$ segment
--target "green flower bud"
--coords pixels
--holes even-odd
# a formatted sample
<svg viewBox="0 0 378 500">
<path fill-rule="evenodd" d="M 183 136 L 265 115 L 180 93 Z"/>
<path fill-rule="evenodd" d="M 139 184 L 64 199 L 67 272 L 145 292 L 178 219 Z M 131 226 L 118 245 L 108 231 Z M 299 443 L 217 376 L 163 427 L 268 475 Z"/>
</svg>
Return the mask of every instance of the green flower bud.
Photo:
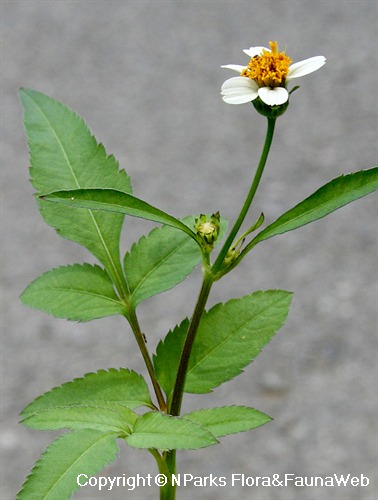
<svg viewBox="0 0 378 500">
<path fill-rule="evenodd" d="M 232 247 L 228 251 L 225 258 L 224 259 L 224 265 L 227 267 L 239 256 L 240 252 L 240 250 Z"/>
<path fill-rule="evenodd" d="M 195 220 L 195 228 L 196 232 L 202 239 L 204 243 L 204 247 L 207 251 L 211 251 L 216 240 L 217 240 L 220 230 L 220 215 L 218 211 L 209 218 L 205 215 L 201 214 L 199 218 Z"/>
</svg>

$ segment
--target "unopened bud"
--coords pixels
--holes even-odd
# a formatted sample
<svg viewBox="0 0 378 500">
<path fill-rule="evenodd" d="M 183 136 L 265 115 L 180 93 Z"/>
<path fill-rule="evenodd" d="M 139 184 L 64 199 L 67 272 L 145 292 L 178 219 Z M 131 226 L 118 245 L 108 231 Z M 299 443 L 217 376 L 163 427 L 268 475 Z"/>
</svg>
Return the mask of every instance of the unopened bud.
<svg viewBox="0 0 378 500">
<path fill-rule="evenodd" d="M 239 255 L 240 253 L 239 249 L 235 248 L 230 248 L 228 251 L 224 260 L 224 264 L 228 267 Z"/>
<path fill-rule="evenodd" d="M 211 250 L 214 244 L 218 237 L 220 230 L 220 215 L 218 211 L 209 218 L 205 215 L 201 214 L 199 218 L 195 220 L 195 228 L 196 232 L 203 240 L 206 244 L 207 250 Z"/>
</svg>

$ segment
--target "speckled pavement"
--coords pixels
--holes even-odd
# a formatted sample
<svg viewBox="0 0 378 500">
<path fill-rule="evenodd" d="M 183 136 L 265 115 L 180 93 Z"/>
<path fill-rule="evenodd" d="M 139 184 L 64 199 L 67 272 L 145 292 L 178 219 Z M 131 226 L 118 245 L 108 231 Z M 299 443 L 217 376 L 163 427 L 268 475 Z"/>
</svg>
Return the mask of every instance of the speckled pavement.
<svg viewBox="0 0 378 500">
<path fill-rule="evenodd" d="M 322 54 L 328 62 L 321 70 L 298 81 L 301 87 L 292 97 L 288 111 L 278 122 L 272 150 L 250 221 L 263 211 L 269 222 L 339 174 L 372 167 L 377 162 L 377 4 L 374 0 L 342 1 L 60 1 L 1 1 L 2 45 L 1 93 L 2 123 L 1 175 L 2 355 L 1 500 L 12 500 L 35 460 L 57 433 L 33 431 L 18 424 L 20 410 L 43 391 L 97 369 L 124 366 L 146 373 L 127 323 L 116 317 L 80 324 L 60 320 L 23 306 L 17 297 L 29 282 L 43 272 L 58 265 L 94 260 L 83 248 L 60 238 L 41 220 L 28 179 L 28 154 L 17 90 L 23 85 L 50 95 L 76 110 L 86 121 L 95 135 L 130 174 L 136 195 L 177 216 L 218 210 L 232 222 L 250 182 L 264 140 L 265 122 L 250 105 L 232 106 L 221 102 L 220 85 L 234 74 L 219 67 L 223 64 L 248 62 L 241 49 L 275 40 L 295 61 Z M 202 450 L 179 453 L 178 471 L 200 477 L 226 476 L 226 486 L 182 486 L 177 499 L 212 500 L 372 500 L 377 498 L 377 196 L 371 195 L 313 224 L 260 244 L 235 272 L 215 286 L 208 306 L 261 289 L 283 288 L 295 292 L 288 322 L 245 373 L 206 396 L 186 396 L 184 410 L 228 404 L 247 404 L 270 414 L 275 420 L 260 429 L 222 439 L 222 444 Z M 191 313 L 200 281 L 199 269 L 175 290 L 145 302 L 138 311 L 151 351 L 170 328 Z M 231 484 L 232 473 L 253 477 L 291 474 L 311 477 L 338 474 L 369 477 L 370 485 L 362 487 L 268 487 Z M 121 455 L 101 475 L 130 477 L 158 473 L 152 455 L 121 445 Z M 73 499 L 157 499 L 157 488 L 145 486 L 131 491 L 123 487 L 100 492 L 94 487 L 81 488 Z M 126 221 L 122 243 L 124 250 L 153 225 L 135 219 Z"/>
</svg>

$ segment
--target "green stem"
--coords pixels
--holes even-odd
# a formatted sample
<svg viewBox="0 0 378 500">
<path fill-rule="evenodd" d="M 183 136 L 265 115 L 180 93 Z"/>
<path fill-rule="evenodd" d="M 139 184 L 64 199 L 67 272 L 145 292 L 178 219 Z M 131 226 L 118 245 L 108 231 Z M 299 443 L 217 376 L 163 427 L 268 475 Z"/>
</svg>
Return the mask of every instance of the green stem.
<svg viewBox="0 0 378 500">
<path fill-rule="evenodd" d="M 147 348 L 144 336 L 142 332 L 134 309 L 130 307 L 129 316 L 129 322 L 137 342 L 146 366 L 154 389 L 158 402 L 160 410 L 166 412 L 167 408 L 163 393 L 155 375 L 154 367 Z"/>
<path fill-rule="evenodd" d="M 187 369 L 192 348 L 198 328 L 212 285 L 228 251 L 232 244 L 245 218 L 250 207 L 258 187 L 267 159 L 272 142 L 275 125 L 275 118 L 268 118 L 266 138 L 261 156 L 251 187 L 238 217 L 233 227 L 214 264 L 210 269 L 205 271 L 201 288 L 187 334 L 180 360 L 175 385 L 173 392 L 171 404 L 169 406 L 169 413 L 177 417 L 180 413 Z"/>
<path fill-rule="evenodd" d="M 243 222 L 252 203 L 264 170 L 272 142 L 275 126 L 276 118 L 268 118 L 268 121 L 266 137 L 262 153 L 252 184 L 243 206 L 236 221 L 213 266 L 212 267 L 212 272 L 215 276 L 221 267 L 228 251 L 232 245 L 237 234 Z"/>
<path fill-rule="evenodd" d="M 161 486 L 160 487 L 160 500 L 174 500 L 175 496 L 176 486 L 172 484 L 172 479 L 171 475 L 174 471 L 171 472 L 165 459 L 165 454 L 161 455 L 156 449 L 149 449 L 148 451 L 153 455 L 157 463 L 160 476 L 165 476 L 166 480 L 166 484 Z"/>
<path fill-rule="evenodd" d="M 182 352 L 180 360 L 171 402 L 169 409 L 169 413 L 174 416 L 178 416 L 180 413 L 186 375 L 190 356 L 193 344 L 204 309 L 214 280 L 212 274 L 205 272 L 203 279 L 202 285 L 190 324 L 188 330 Z"/>
<path fill-rule="evenodd" d="M 180 360 L 174 389 L 171 403 L 169 407 L 169 413 L 177 417 L 180 413 L 187 369 L 192 348 L 198 328 L 212 285 L 228 251 L 230 248 L 245 218 L 250 207 L 256 192 L 264 170 L 274 134 L 275 122 L 276 118 L 268 118 L 266 138 L 261 156 L 252 184 L 242 208 L 234 225 L 214 264 L 210 269 L 205 271 L 201 289 L 189 327 Z"/>
<path fill-rule="evenodd" d="M 169 414 L 176 416 L 180 414 L 186 375 L 191 352 L 193 344 L 199 325 L 211 288 L 214 281 L 212 275 L 205 272 L 203 279 L 202 285 L 188 330 L 180 360 L 174 389 L 171 402 L 169 406 Z M 165 455 L 167 467 L 171 474 L 176 474 L 176 450 L 169 450 Z M 161 497 L 161 500 L 174 500 L 176 487 L 171 485 L 168 496 Z"/>
<path fill-rule="evenodd" d="M 262 153 L 252 184 L 240 213 L 232 229 L 213 266 L 209 266 L 205 267 L 201 289 L 196 304 L 187 333 L 179 364 L 174 388 L 171 401 L 169 405 L 169 414 L 176 416 L 180 415 L 185 382 L 190 357 L 193 345 L 204 310 L 213 284 L 215 280 L 221 277 L 217 275 L 223 263 L 228 251 L 231 247 L 247 214 L 255 195 L 264 170 L 274 134 L 275 122 L 276 118 L 268 118 L 267 133 Z M 176 472 L 176 450 L 170 450 L 164 454 L 167 467 L 171 474 Z M 175 486 L 169 485 L 166 490 L 161 492 L 161 500 L 174 500 L 175 496 Z"/>
<path fill-rule="evenodd" d="M 172 474 L 176 475 L 176 450 L 171 450 L 164 453 L 163 455 L 168 473 L 167 476 L 167 485 L 160 489 L 160 500 L 175 500 L 176 488 L 176 484 L 172 484 Z"/>
</svg>

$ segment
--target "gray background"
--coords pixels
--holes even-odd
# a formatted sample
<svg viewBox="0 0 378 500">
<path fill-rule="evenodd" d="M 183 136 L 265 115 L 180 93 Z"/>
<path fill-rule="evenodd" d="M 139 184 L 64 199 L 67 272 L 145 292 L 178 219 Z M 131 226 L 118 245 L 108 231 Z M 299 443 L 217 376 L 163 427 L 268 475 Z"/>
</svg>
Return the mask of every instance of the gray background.
<svg viewBox="0 0 378 500">
<path fill-rule="evenodd" d="M 83 248 L 60 238 L 40 219 L 28 178 L 28 155 L 17 91 L 20 86 L 31 87 L 60 100 L 83 116 L 96 136 L 131 175 L 135 194 L 179 217 L 192 213 L 218 210 L 232 222 L 246 193 L 264 139 L 265 121 L 250 105 L 233 106 L 222 103 L 219 93 L 222 82 L 235 74 L 219 68 L 223 64 L 249 62 L 241 49 L 275 40 L 296 61 L 317 55 L 327 56 L 327 64 L 319 71 L 296 82 L 301 85 L 285 115 L 279 119 L 273 147 L 250 222 L 263 210 L 268 222 L 339 174 L 374 166 L 377 154 L 377 3 L 373 1 L 113 1 L 28 1 L 2 1 L 2 160 L 2 359 L 1 500 L 12 500 L 35 460 L 55 434 L 33 431 L 17 424 L 19 411 L 39 394 L 72 378 L 103 368 L 125 366 L 146 373 L 127 324 L 118 317 L 82 324 L 70 323 L 24 307 L 17 296 L 32 279 L 53 266 L 93 260 Z M 179 499 L 226 499 L 376 499 L 377 441 L 377 305 L 376 198 L 373 194 L 312 225 L 261 244 L 238 269 L 214 287 L 209 305 L 260 289 L 281 288 L 295 292 L 289 320 L 265 351 L 241 376 L 206 396 L 187 396 L 184 409 L 235 403 L 254 406 L 274 417 L 274 422 L 254 431 L 223 439 L 223 444 L 203 450 L 179 453 L 179 471 L 198 475 L 228 476 L 234 471 L 249 476 L 270 476 L 287 472 L 299 475 L 363 474 L 371 479 L 369 488 L 181 488 Z M 138 309 L 151 352 L 168 329 L 191 313 L 200 280 L 199 270 L 177 289 L 150 300 Z M 155 473 L 157 468 L 150 454 L 121 446 L 121 457 L 104 472 L 109 476 Z M 157 499 L 156 487 L 98 493 L 92 488 L 83 488 L 74 498 Z M 143 221 L 127 220 L 122 242 L 123 250 L 153 226 Z"/>
</svg>

